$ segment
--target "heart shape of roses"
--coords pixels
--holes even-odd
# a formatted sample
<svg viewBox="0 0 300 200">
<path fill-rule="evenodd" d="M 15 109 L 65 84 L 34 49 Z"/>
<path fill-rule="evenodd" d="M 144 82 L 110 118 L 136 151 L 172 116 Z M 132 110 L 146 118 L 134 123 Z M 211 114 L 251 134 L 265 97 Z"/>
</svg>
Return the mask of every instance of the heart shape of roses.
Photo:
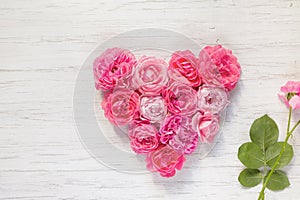
<svg viewBox="0 0 300 200">
<path fill-rule="evenodd" d="M 106 118 L 114 125 L 128 127 L 128 135 L 132 150 L 139 154 L 146 154 L 146 161 L 148 170 L 159 172 L 162 177 L 171 177 L 175 175 L 176 171 L 181 169 L 185 160 L 185 155 L 193 153 L 199 143 L 212 143 L 219 130 L 220 114 L 229 103 L 229 92 L 234 89 L 240 77 L 241 69 L 236 57 L 231 53 L 233 52 L 219 45 L 215 46 L 206 46 L 197 57 L 189 50 L 173 52 L 168 64 L 160 58 L 143 56 L 137 60 L 129 50 L 118 48 L 108 49 L 94 60 L 93 66 L 96 89 L 103 91 L 104 98 L 101 104 Z"/>
</svg>

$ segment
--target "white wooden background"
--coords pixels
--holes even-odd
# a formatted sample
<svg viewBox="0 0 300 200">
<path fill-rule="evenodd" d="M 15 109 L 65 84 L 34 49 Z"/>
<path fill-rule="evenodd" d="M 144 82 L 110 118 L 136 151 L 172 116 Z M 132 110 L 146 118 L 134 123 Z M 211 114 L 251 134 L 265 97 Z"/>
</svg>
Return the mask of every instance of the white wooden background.
<svg viewBox="0 0 300 200">
<path fill-rule="evenodd" d="M 237 158 L 237 150 L 240 144 L 249 140 L 248 134 L 249 126 L 255 118 L 267 113 L 277 121 L 281 131 L 285 130 L 287 110 L 278 100 L 276 94 L 280 86 L 290 79 L 300 80 L 300 0 L 253 0 L 248 2 L 240 0 L 195 0 L 191 1 L 137 0 L 118 1 L 74 0 L 0 0 L 0 196 L 0 200 L 19 199 L 26 200 L 30 199 L 45 200 L 59 199 L 63 200 L 106 199 L 145 199 L 149 200 L 166 199 L 229 199 L 256 199 L 260 187 L 249 189 L 242 188 L 237 181 L 237 177 L 243 167 Z M 242 77 L 238 87 L 232 94 L 232 103 L 229 107 L 224 131 L 216 147 L 209 156 L 196 165 L 187 166 L 174 178 L 166 179 L 150 174 L 135 175 L 118 172 L 101 165 L 90 156 L 80 143 L 73 120 L 72 96 L 77 74 L 82 64 L 88 56 L 100 43 L 120 33 L 139 28 L 161 28 L 173 30 L 184 34 L 201 45 L 220 43 L 233 50 L 238 57 L 243 70 Z M 295 156 L 290 166 L 285 168 L 290 178 L 291 186 L 282 192 L 267 192 L 267 199 L 300 199 L 300 130 L 297 130 L 293 139 Z M 300 114 L 294 116 L 300 118 Z"/>
</svg>

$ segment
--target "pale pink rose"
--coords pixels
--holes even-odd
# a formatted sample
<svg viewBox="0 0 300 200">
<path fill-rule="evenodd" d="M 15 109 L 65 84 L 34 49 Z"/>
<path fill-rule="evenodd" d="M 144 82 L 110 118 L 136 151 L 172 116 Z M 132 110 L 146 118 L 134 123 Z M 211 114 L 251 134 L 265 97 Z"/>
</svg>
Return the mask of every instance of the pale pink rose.
<svg viewBox="0 0 300 200">
<path fill-rule="evenodd" d="M 132 126 L 129 126 L 128 134 L 130 139 L 131 148 L 137 153 L 147 153 L 157 149 L 157 148 L 159 144 L 158 135 L 158 131 L 156 127 L 150 124 L 143 123 L 139 123 Z"/>
<path fill-rule="evenodd" d="M 102 103 L 102 107 L 104 111 L 104 113 L 106 117 L 111 123 L 119 125 L 123 125 L 127 124 L 133 120 L 135 116 L 138 109 L 138 101 L 139 95 L 136 93 L 128 89 L 121 88 L 115 90 L 111 93 L 106 94 Z"/>
<path fill-rule="evenodd" d="M 147 119 L 152 123 L 158 123 L 162 121 L 165 117 L 167 113 L 167 108 L 164 102 L 164 99 L 160 96 L 148 96 L 144 95 L 140 97 L 140 110 L 141 118 L 143 118 Z"/>
<path fill-rule="evenodd" d="M 176 171 L 177 170 L 181 170 L 183 166 L 183 164 L 185 160 L 184 155 L 178 152 L 168 145 L 164 146 L 162 144 L 159 148 L 149 153 L 148 154 L 146 159 L 147 167 L 150 171 L 154 171 L 159 172 L 161 176 L 166 177 L 171 177 L 175 175 Z"/>
<path fill-rule="evenodd" d="M 199 136 L 201 141 L 205 143 L 212 143 L 219 130 L 219 127 L 220 117 L 209 112 L 202 113 L 198 112 L 194 117 L 193 119 L 196 127 L 198 131 Z"/>
<path fill-rule="evenodd" d="M 191 87 L 183 83 L 177 82 L 173 82 L 167 87 L 163 89 L 162 94 L 163 97 L 167 105 L 168 109 L 172 114 L 179 115 L 185 115 L 189 116 L 194 114 L 196 112 L 197 108 L 197 92 Z"/>
<path fill-rule="evenodd" d="M 97 90 L 109 90 L 113 89 L 118 81 L 126 76 L 131 73 L 132 69 L 136 62 L 136 60 L 133 54 L 129 51 L 124 49 L 118 48 L 111 48 L 113 49 L 108 49 L 98 57 L 94 60 L 93 65 L 94 76 L 95 82 L 95 86 Z"/>
<path fill-rule="evenodd" d="M 181 153 L 186 154 L 190 154 L 194 152 L 198 144 L 198 135 L 194 128 L 193 130 L 192 122 L 191 118 L 185 116 L 181 116 L 181 120 L 179 124 L 178 123 L 179 126 L 177 130 L 173 130 L 175 131 L 175 135 L 169 140 L 169 144 L 172 148 Z"/>
<path fill-rule="evenodd" d="M 167 63 L 164 61 L 160 59 L 153 57 L 149 57 L 143 56 L 143 57 L 139 59 L 133 73 L 130 81 L 131 83 L 131 87 L 135 89 L 137 89 L 142 93 L 150 94 L 154 94 L 155 95 L 160 93 L 162 89 L 167 83 L 169 79 L 167 73 Z"/>
<path fill-rule="evenodd" d="M 205 83 L 210 84 L 222 85 L 226 90 L 230 91 L 234 89 L 240 77 L 241 69 L 236 57 L 232 53 L 232 51 L 224 48 L 220 45 L 214 46 L 207 46 L 200 52 L 199 57 L 199 69 L 203 78 Z"/>
<path fill-rule="evenodd" d="M 200 73 L 197 66 L 198 64 L 198 60 L 191 51 L 187 50 L 183 51 L 177 51 L 173 53 L 171 58 L 169 62 L 169 74 L 170 78 L 184 83 L 192 87 L 197 87 L 201 84 L 202 80 Z"/>
<path fill-rule="evenodd" d="M 300 81 L 298 82 L 292 81 L 288 81 L 285 85 L 281 87 L 281 93 L 278 94 L 279 98 L 285 103 L 288 108 L 290 108 L 290 106 L 293 110 L 298 109 L 300 108 Z"/>
<path fill-rule="evenodd" d="M 201 111 L 206 112 L 204 111 L 209 111 L 213 113 L 218 113 L 222 111 L 229 103 L 228 94 L 223 88 L 217 86 L 209 85 L 205 85 L 200 87 L 197 94 L 198 98 L 198 107 Z"/>
</svg>

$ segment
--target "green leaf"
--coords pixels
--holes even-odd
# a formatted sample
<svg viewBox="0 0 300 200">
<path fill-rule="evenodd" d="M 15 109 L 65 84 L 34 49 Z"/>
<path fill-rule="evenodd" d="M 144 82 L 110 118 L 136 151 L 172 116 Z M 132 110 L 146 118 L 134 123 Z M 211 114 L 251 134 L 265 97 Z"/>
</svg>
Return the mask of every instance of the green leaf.
<svg viewBox="0 0 300 200">
<path fill-rule="evenodd" d="M 250 137 L 252 142 L 258 145 L 264 150 L 271 145 L 277 142 L 279 133 L 278 127 L 274 120 L 269 117 L 268 115 L 265 115 L 255 120 L 252 125 L 250 129 Z"/>
<path fill-rule="evenodd" d="M 251 142 L 247 142 L 240 146 L 239 150 L 238 151 L 238 157 L 241 162 L 247 167 L 253 169 L 259 168 L 260 167 L 264 165 L 264 155 L 262 149 L 257 145 Z"/>
<path fill-rule="evenodd" d="M 279 171 L 276 171 L 272 174 L 268 183 L 267 184 L 267 188 L 274 191 L 282 190 L 289 186 L 290 184 L 290 183 L 287 176 L 286 175 L 283 171 L 277 170 Z M 268 175 L 270 172 L 269 170 Z"/>
<path fill-rule="evenodd" d="M 266 151 L 266 159 L 268 166 L 272 168 L 278 158 L 279 155 L 281 150 L 284 143 L 285 142 L 278 142 L 268 147 Z M 275 168 L 277 169 L 282 168 L 287 165 L 289 164 L 289 163 L 292 159 L 294 154 L 292 146 L 290 144 L 286 144 L 285 151 L 284 151 L 277 167 Z"/>
<path fill-rule="evenodd" d="M 253 187 L 257 185 L 262 182 L 263 177 L 261 172 L 257 169 L 244 169 L 240 174 L 238 178 L 238 179 L 241 184 L 242 185 L 246 187 Z"/>
</svg>

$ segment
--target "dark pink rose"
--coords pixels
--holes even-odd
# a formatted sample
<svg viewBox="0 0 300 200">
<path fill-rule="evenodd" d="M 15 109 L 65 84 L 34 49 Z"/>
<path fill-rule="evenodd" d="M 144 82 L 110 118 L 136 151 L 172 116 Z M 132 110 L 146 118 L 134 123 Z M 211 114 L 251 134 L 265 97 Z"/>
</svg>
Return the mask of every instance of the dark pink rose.
<svg viewBox="0 0 300 200">
<path fill-rule="evenodd" d="M 177 168 L 177 170 L 181 170 L 183 166 L 185 159 L 183 155 L 168 145 L 164 146 L 162 145 L 157 149 L 149 153 L 148 154 L 146 159 L 147 167 L 150 171 L 155 171 L 159 172 L 161 176 L 166 177 L 171 177 L 175 175 Z"/>
<path fill-rule="evenodd" d="M 142 123 L 138 123 L 132 126 L 129 126 L 128 134 L 130 138 L 130 140 L 131 148 L 137 153 L 146 153 L 150 152 L 154 150 L 158 147 L 159 143 L 158 138 L 158 131 L 156 127 L 150 124 Z"/>
<path fill-rule="evenodd" d="M 198 112 L 193 118 L 193 120 L 197 129 L 199 136 L 201 141 L 205 143 L 212 143 L 219 130 L 219 123 L 220 117 L 209 112 L 202 113 Z"/>
<path fill-rule="evenodd" d="M 166 118 L 161 126 L 159 133 L 161 143 L 166 144 L 168 143 L 172 148 L 184 154 L 190 154 L 196 149 L 198 142 L 198 135 L 192 125 L 192 121 L 191 118 L 184 116 L 176 115 L 172 115 L 167 117 Z"/>
<path fill-rule="evenodd" d="M 115 90 L 111 93 L 108 93 L 105 97 L 102 103 L 102 107 L 104 111 L 104 113 L 106 117 L 111 123 L 119 125 L 123 125 L 127 124 L 133 120 L 136 115 L 136 113 L 138 109 L 138 103 L 139 95 L 136 93 L 128 89 L 121 88 Z"/>
<path fill-rule="evenodd" d="M 206 112 L 204 111 L 209 111 L 213 113 L 218 113 L 222 111 L 229 103 L 228 94 L 224 89 L 220 87 L 211 85 L 212 86 L 206 85 L 200 87 L 197 93 L 198 99 L 198 107 L 201 111 Z"/>
<path fill-rule="evenodd" d="M 129 51 L 124 49 L 118 48 L 111 48 L 113 49 L 108 49 L 98 57 L 94 60 L 93 65 L 94 76 L 95 82 L 95 86 L 97 90 L 110 90 L 114 88 L 118 81 L 126 76 L 131 73 L 132 69 L 136 62 L 136 60 L 133 54 Z"/>
<path fill-rule="evenodd" d="M 183 118 L 179 115 L 171 115 L 167 117 L 166 117 L 162 125 L 161 126 L 159 133 L 160 137 L 160 142 L 164 144 L 168 143 L 169 140 L 173 138 L 176 133 L 178 132 L 182 119 Z"/>
<path fill-rule="evenodd" d="M 214 46 L 207 46 L 200 52 L 199 57 L 199 69 L 203 78 L 205 83 L 209 84 L 213 84 L 222 85 L 226 90 L 230 91 L 234 89 L 240 77 L 241 69 L 236 57 L 232 53 L 232 51 L 224 48 L 220 45 Z"/>
<path fill-rule="evenodd" d="M 149 57 L 143 56 L 145 57 L 140 58 L 135 68 L 130 81 L 131 83 L 131 87 L 135 89 L 138 89 L 141 93 L 150 94 L 156 95 L 160 93 L 162 89 L 162 87 L 166 85 L 169 79 L 167 73 L 167 63 L 164 61 L 160 59 L 153 57 Z"/>
<path fill-rule="evenodd" d="M 192 122 L 191 118 L 185 116 L 181 116 L 181 121 L 180 121 L 178 129 L 176 130 L 174 136 L 169 140 L 169 144 L 172 148 L 181 153 L 186 154 L 190 154 L 194 152 L 198 144 L 198 135 L 194 128 L 193 130 Z"/>
<path fill-rule="evenodd" d="M 202 80 L 200 73 L 197 66 L 198 64 L 198 60 L 191 51 L 187 50 L 183 51 L 177 51 L 173 53 L 171 58 L 169 62 L 169 72 L 170 78 L 184 83 L 192 87 L 197 87 L 201 84 Z"/>
<path fill-rule="evenodd" d="M 134 116 L 133 119 L 129 124 L 129 126 L 132 126 L 138 124 L 151 124 L 151 123 L 148 119 L 144 118 L 141 118 L 141 115 L 139 111 L 137 111 Z"/>
<path fill-rule="evenodd" d="M 162 94 L 163 97 L 167 105 L 168 109 L 172 114 L 179 115 L 185 115 L 189 116 L 194 114 L 196 112 L 197 108 L 197 94 L 195 90 L 191 87 L 185 84 L 178 82 L 173 82 L 167 87 L 163 89 Z"/>
</svg>

